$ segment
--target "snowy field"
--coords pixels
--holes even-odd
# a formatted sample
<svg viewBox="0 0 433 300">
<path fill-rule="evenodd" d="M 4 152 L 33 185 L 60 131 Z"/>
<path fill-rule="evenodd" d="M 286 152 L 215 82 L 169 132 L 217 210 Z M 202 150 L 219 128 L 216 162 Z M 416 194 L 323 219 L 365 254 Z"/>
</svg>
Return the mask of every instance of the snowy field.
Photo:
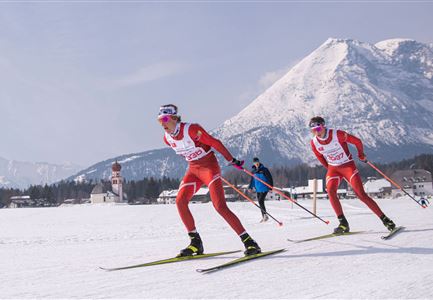
<svg viewBox="0 0 433 300">
<path fill-rule="evenodd" d="M 271 221 L 260 225 L 260 211 L 249 203 L 229 203 L 230 207 L 238 214 L 248 231 L 259 243 L 263 250 L 286 248 L 286 252 L 210 274 L 199 274 L 194 269 L 208 267 L 237 258 L 237 254 L 157 266 L 112 272 L 102 271 L 98 266 L 113 267 L 141 263 L 173 256 L 189 242 L 174 205 L 144 206 L 81 206 L 50 208 L 0 209 L 0 298 L 375 298 L 433 298 L 433 208 L 422 209 L 409 199 L 379 200 L 384 212 L 399 224 L 408 228 L 392 240 L 384 241 L 379 237 L 387 232 L 380 221 L 358 200 L 343 200 L 345 212 L 353 231 L 366 230 L 366 233 L 298 244 L 289 243 L 286 238 L 299 239 L 329 233 L 337 223 L 326 199 L 318 202 L 318 214 L 331 221 L 331 225 L 326 225 L 285 201 L 267 203 L 269 212 L 284 222 L 284 227 L 279 227 Z M 214 211 L 211 204 L 190 204 L 207 252 L 242 249 L 239 239 Z M 310 208 L 310 202 L 299 202 Z"/>
</svg>

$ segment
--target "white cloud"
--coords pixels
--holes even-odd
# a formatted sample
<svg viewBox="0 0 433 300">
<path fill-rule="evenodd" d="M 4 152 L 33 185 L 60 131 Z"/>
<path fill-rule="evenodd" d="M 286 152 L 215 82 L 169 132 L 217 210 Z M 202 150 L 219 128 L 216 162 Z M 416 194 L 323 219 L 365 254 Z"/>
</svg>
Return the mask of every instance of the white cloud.
<svg viewBox="0 0 433 300">
<path fill-rule="evenodd" d="M 297 64 L 300 60 L 297 60 L 292 62 L 287 66 L 283 68 L 276 70 L 267 72 L 263 75 L 260 78 L 258 84 L 259 82 L 259 88 L 263 91 L 270 87 L 271 86 L 286 74 L 288 73 L 291 68 Z"/>
<path fill-rule="evenodd" d="M 294 60 L 285 67 L 277 70 L 267 72 L 262 75 L 254 86 L 252 86 L 238 96 L 237 103 L 239 109 L 242 109 L 249 104 L 261 94 L 270 87 L 277 81 L 290 71 L 290 69 L 296 65 L 301 60 Z"/>
<path fill-rule="evenodd" d="M 188 68 L 187 64 L 178 62 L 162 62 L 143 67 L 132 73 L 127 75 L 122 78 L 115 80 L 114 85 L 118 87 L 123 87 L 135 85 L 142 83 L 156 80 L 164 78 L 184 71 Z"/>
<path fill-rule="evenodd" d="M 281 69 L 274 71 L 267 72 L 263 75 L 261 77 L 259 80 L 259 85 L 261 89 L 266 89 L 272 85 L 283 76 L 287 73 L 288 69 L 286 68 L 282 69 Z"/>
</svg>

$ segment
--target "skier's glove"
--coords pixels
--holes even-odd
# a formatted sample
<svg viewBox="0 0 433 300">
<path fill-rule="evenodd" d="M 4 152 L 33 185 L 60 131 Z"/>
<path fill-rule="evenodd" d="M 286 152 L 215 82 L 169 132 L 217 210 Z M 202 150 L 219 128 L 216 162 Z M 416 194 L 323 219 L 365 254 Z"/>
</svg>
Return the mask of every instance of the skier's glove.
<svg viewBox="0 0 433 300">
<path fill-rule="evenodd" d="M 240 161 L 235 158 L 233 158 L 231 162 L 231 165 L 236 168 L 240 170 L 242 170 L 243 169 L 244 161 Z"/>
<path fill-rule="evenodd" d="M 358 153 L 358 157 L 361 162 L 367 163 L 368 161 L 366 155 L 364 153 L 360 153 L 359 155 Z"/>
</svg>

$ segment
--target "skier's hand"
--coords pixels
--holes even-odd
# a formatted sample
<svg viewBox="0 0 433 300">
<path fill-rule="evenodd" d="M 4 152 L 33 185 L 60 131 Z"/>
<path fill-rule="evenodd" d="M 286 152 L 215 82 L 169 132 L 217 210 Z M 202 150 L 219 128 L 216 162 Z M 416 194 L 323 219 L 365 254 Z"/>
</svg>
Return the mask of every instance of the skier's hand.
<svg viewBox="0 0 433 300">
<path fill-rule="evenodd" d="M 235 158 L 233 158 L 231 162 L 231 165 L 236 168 L 240 170 L 243 170 L 244 161 L 240 161 Z"/>
<path fill-rule="evenodd" d="M 368 161 L 366 155 L 363 153 L 359 153 L 358 156 L 359 160 L 365 163 L 369 162 Z"/>
</svg>

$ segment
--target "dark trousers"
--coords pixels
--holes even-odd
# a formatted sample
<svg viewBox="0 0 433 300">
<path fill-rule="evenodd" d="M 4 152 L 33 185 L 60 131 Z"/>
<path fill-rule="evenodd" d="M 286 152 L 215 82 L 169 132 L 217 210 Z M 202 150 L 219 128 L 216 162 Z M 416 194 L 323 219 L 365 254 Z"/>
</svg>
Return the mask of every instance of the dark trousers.
<svg viewBox="0 0 433 300">
<path fill-rule="evenodd" d="M 259 204 L 260 207 L 262 211 L 262 216 L 264 216 L 266 211 L 265 204 L 265 199 L 268 192 L 257 192 L 257 197 Z"/>
</svg>

